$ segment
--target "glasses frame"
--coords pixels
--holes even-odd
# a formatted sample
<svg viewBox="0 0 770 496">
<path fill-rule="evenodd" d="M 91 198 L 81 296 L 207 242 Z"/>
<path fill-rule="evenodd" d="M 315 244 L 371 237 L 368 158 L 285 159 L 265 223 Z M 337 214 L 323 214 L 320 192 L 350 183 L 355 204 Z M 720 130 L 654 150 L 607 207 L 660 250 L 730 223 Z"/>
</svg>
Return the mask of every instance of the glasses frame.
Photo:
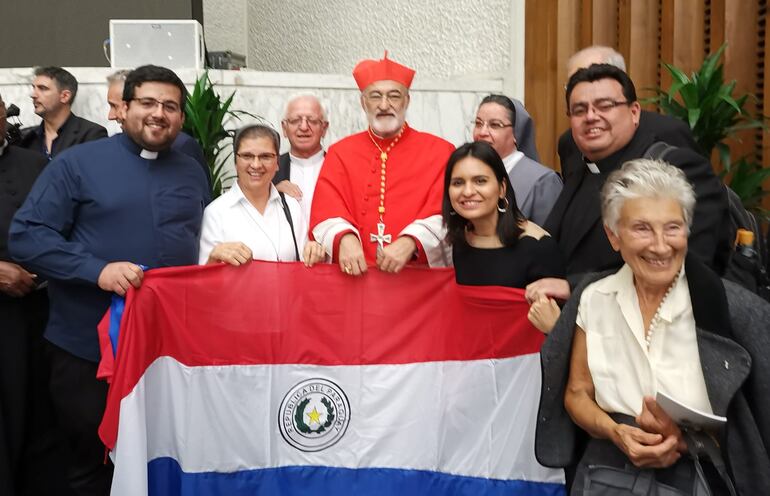
<svg viewBox="0 0 770 496">
<path fill-rule="evenodd" d="M 278 157 L 278 154 L 274 153 L 263 153 L 258 155 L 254 155 L 250 153 L 245 153 L 235 152 L 236 157 L 248 163 L 254 163 L 257 161 L 264 166 L 274 164 Z"/>
<path fill-rule="evenodd" d="M 319 118 L 304 116 L 300 116 L 296 117 L 283 119 L 283 123 L 291 127 L 299 127 L 304 120 L 308 127 L 316 129 L 321 127 L 327 122 L 323 119 Z"/>
<path fill-rule="evenodd" d="M 174 114 L 181 112 L 182 108 L 178 101 L 168 100 L 163 101 L 150 97 L 134 97 L 129 101 L 136 101 L 144 110 L 153 111 L 160 105 L 165 113 Z M 153 103 L 153 105 L 149 104 Z"/>
<path fill-rule="evenodd" d="M 579 103 L 567 110 L 567 116 L 572 117 L 581 118 L 586 116 L 589 110 L 593 109 L 595 113 L 603 115 L 607 114 L 619 106 L 624 105 L 631 105 L 633 102 L 626 100 L 614 100 L 610 98 L 602 98 L 586 103 L 588 104 Z M 578 113 L 575 114 L 574 107 L 584 105 L 585 105 L 585 109 L 580 108 Z"/>
</svg>

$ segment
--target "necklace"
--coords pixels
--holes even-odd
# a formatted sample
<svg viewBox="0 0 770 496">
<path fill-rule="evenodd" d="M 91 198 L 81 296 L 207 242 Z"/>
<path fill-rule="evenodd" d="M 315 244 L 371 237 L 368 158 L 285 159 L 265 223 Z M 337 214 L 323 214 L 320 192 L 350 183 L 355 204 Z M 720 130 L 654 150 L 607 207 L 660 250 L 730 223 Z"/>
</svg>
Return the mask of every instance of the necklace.
<svg viewBox="0 0 770 496">
<path fill-rule="evenodd" d="M 675 286 L 681 272 L 681 268 L 680 270 L 675 276 L 672 282 L 666 291 L 651 320 L 647 330 L 645 334 L 645 340 L 648 351 L 649 350 L 653 334 L 661 318 L 660 315 L 661 309 Z"/>
<path fill-rule="evenodd" d="M 385 207 L 386 171 L 386 163 L 388 158 L 388 154 L 397 143 L 401 137 L 406 125 L 402 125 L 401 129 L 389 146 L 384 151 L 377 142 L 370 128 L 367 128 L 367 132 L 370 139 L 375 146 L 380 152 L 381 168 L 380 198 L 378 210 L 379 218 L 377 225 L 377 234 L 370 234 L 370 241 L 378 244 L 378 252 L 384 248 L 384 244 L 392 242 L 392 236 L 389 234 L 385 235 L 385 225 L 384 221 Z"/>
</svg>

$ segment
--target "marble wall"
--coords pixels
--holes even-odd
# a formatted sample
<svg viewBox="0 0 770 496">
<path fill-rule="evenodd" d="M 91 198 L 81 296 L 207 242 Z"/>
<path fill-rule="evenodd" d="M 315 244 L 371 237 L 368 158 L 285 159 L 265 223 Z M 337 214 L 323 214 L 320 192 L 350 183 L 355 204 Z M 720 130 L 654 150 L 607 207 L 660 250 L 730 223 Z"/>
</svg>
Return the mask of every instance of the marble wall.
<svg viewBox="0 0 770 496">
<path fill-rule="evenodd" d="M 317 95 L 327 110 L 330 125 L 325 141 L 327 146 L 343 137 L 364 129 L 366 121 L 359 102 L 359 92 L 351 77 L 322 74 L 284 73 L 249 71 L 210 71 L 211 80 L 216 83 L 221 94 L 236 92 L 233 108 L 244 110 L 259 116 L 279 130 L 286 101 L 295 94 L 312 93 Z M 408 121 L 414 128 L 441 136 L 457 145 L 470 139 L 469 123 L 473 119 L 477 105 L 486 94 L 503 91 L 503 79 L 429 79 L 418 74 L 413 82 L 411 103 L 407 115 Z M 76 114 L 107 126 L 106 77 L 112 71 L 106 68 L 69 68 L 79 82 L 79 89 L 73 109 Z M 21 120 L 25 126 L 38 124 L 41 120 L 34 114 L 29 96 L 32 68 L 18 69 L 0 69 L 0 93 L 7 104 L 16 104 L 21 110 Z M 186 84 L 192 85 L 198 74 L 193 70 L 183 70 L 178 73 Z M 230 126 L 236 127 L 256 120 L 247 117 L 240 123 L 231 121 Z M 284 142 L 281 147 L 286 151 L 287 147 Z M 113 122 L 110 129 L 115 130 Z"/>
<path fill-rule="evenodd" d="M 334 74 L 349 74 L 357 61 L 366 58 L 379 58 L 387 48 L 395 60 L 414 68 L 423 76 L 442 79 L 460 77 L 503 78 L 506 93 L 521 98 L 523 94 L 525 0 L 425 0 L 418 2 L 410 0 L 392 0 L 382 3 L 353 0 L 326 0 L 322 2 L 303 0 L 203 0 L 205 36 L 209 50 L 231 50 L 246 55 L 248 68 L 264 71 Z"/>
</svg>

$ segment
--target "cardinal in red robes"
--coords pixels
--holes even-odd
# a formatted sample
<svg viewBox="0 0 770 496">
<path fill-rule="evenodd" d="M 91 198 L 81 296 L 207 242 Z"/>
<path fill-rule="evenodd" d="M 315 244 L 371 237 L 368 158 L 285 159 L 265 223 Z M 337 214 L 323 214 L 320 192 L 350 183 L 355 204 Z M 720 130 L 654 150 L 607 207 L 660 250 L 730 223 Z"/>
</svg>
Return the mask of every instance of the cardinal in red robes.
<svg viewBox="0 0 770 496">
<path fill-rule="evenodd" d="M 454 148 L 452 144 L 436 136 L 411 129 L 404 119 L 410 100 L 409 90 L 415 71 L 387 58 L 387 52 L 382 60 L 365 60 L 355 65 L 353 75 L 361 92 L 361 105 L 366 114 L 369 125 L 365 131 L 346 137 L 329 148 L 316 185 L 311 211 L 310 237 L 323 245 L 327 253 L 344 273 L 360 276 L 371 264 L 386 272 L 398 272 L 408 263 L 436 266 L 445 265 L 444 232 L 440 215 L 445 165 Z"/>
</svg>

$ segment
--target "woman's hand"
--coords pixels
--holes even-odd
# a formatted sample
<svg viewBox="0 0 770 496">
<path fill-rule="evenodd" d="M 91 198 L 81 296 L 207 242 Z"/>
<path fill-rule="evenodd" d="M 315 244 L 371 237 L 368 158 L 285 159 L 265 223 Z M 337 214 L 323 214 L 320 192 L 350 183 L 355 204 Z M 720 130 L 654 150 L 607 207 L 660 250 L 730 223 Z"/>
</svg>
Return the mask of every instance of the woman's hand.
<svg viewBox="0 0 770 496">
<path fill-rule="evenodd" d="M 315 241 L 308 241 L 305 245 L 303 251 L 303 256 L 304 264 L 308 267 L 312 267 L 316 263 L 320 262 L 324 260 L 326 255 L 323 245 Z"/>
<path fill-rule="evenodd" d="M 665 437 L 661 434 L 646 432 L 642 429 L 624 424 L 616 424 L 612 438 L 613 442 L 621 449 L 635 466 L 645 468 L 664 468 L 673 465 L 681 456 L 678 450 L 678 439 L 673 435 Z"/>
<path fill-rule="evenodd" d="M 528 312 L 528 319 L 537 329 L 546 334 L 550 333 L 559 317 L 561 313 L 561 311 L 554 299 L 542 296 L 538 300 L 532 303 Z"/>
<path fill-rule="evenodd" d="M 666 438 L 672 436 L 677 439 L 677 449 L 681 452 L 687 452 L 687 445 L 681 431 L 678 426 L 658 404 L 654 398 L 646 395 L 643 399 L 642 411 L 640 415 L 635 419 L 640 428 L 647 432 L 660 434 Z"/>
<path fill-rule="evenodd" d="M 215 245 L 208 258 L 207 264 L 211 264 L 219 262 L 223 262 L 235 266 L 240 266 L 252 260 L 252 250 L 242 242 L 226 242 Z"/>
</svg>

